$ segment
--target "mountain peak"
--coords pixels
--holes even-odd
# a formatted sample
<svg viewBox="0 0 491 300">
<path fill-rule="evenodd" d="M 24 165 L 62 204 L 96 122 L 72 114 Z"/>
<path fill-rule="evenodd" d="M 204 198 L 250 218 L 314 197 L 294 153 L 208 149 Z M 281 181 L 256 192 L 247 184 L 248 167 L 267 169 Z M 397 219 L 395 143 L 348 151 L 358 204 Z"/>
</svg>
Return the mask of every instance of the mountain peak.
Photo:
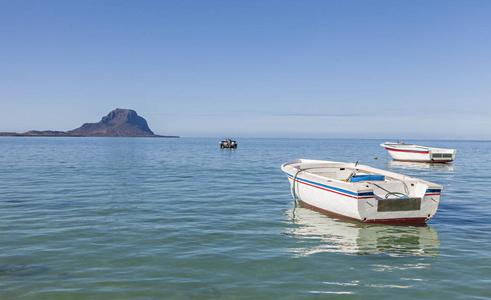
<svg viewBox="0 0 491 300">
<path fill-rule="evenodd" d="M 156 136 L 150 129 L 145 119 L 139 116 L 134 110 L 117 108 L 101 119 L 101 121 L 97 123 L 86 123 L 76 129 L 66 132 L 71 135 L 94 136 L 110 136 L 114 137 L 135 136 Z"/>
<path fill-rule="evenodd" d="M 109 113 L 108 115 L 102 118 L 101 122 L 108 123 L 112 120 L 117 119 L 125 119 L 123 118 L 129 119 L 133 116 L 138 116 L 136 112 L 133 110 L 129 109 L 125 109 L 117 108 Z"/>
</svg>

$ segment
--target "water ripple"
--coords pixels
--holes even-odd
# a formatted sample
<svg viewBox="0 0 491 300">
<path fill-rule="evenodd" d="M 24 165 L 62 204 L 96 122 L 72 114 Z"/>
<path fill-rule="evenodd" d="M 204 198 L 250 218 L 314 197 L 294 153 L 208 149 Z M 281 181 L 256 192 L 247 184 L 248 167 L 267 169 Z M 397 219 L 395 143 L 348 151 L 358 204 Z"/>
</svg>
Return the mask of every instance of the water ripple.
<svg viewBox="0 0 491 300">
<path fill-rule="evenodd" d="M 0 234 L 0 298 L 5 299 L 163 299 L 296 299 L 322 297 L 353 297 L 378 300 L 382 292 L 386 298 L 412 299 L 428 293 L 435 298 L 486 298 L 488 294 L 490 262 L 491 203 L 486 189 L 491 178 L 487 172 L 491 163 L 489 142 L 436 141 L 443 147 L 459 149 L 456 162 L 445 165 L 395 163 L 382 159 L 374 160 L 373 156 L 384 157 L 379 140 L 267 139 L 272 147 L 264 147 L 264 139 L 239 139 L 239 148 L 232 150 L 219 149 L 216 139 L 0 138 Z M 426 226 L 394 226 L 366 225 L 334 217 L 293 204 L 286 178 L 279 168 L 282 163 L 299 157 L 345 161 L 355 161 L 436 182 L 444 186 L 439 212 Z"/>
</svg>

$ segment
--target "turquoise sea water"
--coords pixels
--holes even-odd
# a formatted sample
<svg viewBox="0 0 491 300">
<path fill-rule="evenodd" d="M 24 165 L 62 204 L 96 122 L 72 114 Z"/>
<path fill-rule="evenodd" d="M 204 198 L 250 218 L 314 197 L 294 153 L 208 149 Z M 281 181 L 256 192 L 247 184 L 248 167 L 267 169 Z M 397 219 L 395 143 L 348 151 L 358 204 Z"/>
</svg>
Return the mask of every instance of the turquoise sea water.
<svg viewBox="0 0 491 300">
<path fill-rule="evenodd" d="M 0 299 L 337 299 L 491 299 L 491 141 L 408 141 L 435 147 L 456 148 L 458 152 L 454 163 L 437 165 L 393 162 L 379 144 L 382 140 L 278 139 L 238 139 L 239 149 L 219 149 L 219 139 L 85 138 L 1 137 L 0 142 Z M 280 164 L 298 158 L 320 159 L 359 163 L 425 179 L 444 186 L 438 213 L 424 226 L 367 225 L 334 217 L 294 204 L 287 179 L 280 169 Z"/>
</svg>

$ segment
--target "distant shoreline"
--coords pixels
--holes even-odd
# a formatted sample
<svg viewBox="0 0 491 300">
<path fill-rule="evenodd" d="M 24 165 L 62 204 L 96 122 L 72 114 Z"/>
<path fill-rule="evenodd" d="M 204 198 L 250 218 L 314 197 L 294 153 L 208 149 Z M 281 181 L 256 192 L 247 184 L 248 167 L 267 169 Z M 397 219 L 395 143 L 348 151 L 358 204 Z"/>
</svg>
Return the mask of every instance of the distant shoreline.
<svg viewBox="0 0 491 300">
<path fill-rule="evenodd" d="M 44 135 L 40 134 L 30 134 L 14 133 L 10 133 L 0 132 L 0 137 L 115 137 L 113 138 L 128 137 L 149 138 L 180 138 L 180 136 L 165 136 L 159 135 L 139 136 L 96 136 L 78 135 L 74 135 L 52 134 L 48 134 Z"/>
<path fill-rule="evenodd" d="M 134 110 L 117 108 L 104 117 L 97 123 L 85 123 L 81 126 L 75 129 L 67 131 L 51 130 L 32 130 L 22 133 L 5 131 L 7 132 L 0 132 L 0 136 L 29 137 L 143 137 L 166 138 L 180 138 L 180 136 L 167 136 L 157 135 L 152 132 L 148 126 L 148 124 L 144 118 L 139 116 Z"/>
</svg>

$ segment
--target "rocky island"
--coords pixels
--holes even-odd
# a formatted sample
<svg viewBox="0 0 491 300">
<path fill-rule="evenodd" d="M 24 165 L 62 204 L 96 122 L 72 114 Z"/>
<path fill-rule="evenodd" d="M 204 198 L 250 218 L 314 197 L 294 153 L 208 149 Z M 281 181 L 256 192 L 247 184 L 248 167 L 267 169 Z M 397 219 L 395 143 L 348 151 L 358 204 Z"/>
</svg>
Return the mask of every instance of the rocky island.
<svg viewBox="0 0 491 300">
<path fill-rule="evenodd" d="M 150 129 L 145 119 L 137 115 L 136 111 L 129 109 L 119 109 L 119 108 L 110 112 L 107 116 L 103 117 L 101 121 L 97 123 L 86 123 L 75 129 L 67 131 L 50 131 L 52 130 L 42 131 L 32 130 L 24 133 L 2 132 L 0 136 L 63 136 L 86 137 L 170 137 L 177 138 L 180 136 L 163 136 L 154 134 Z"/>
</svg>

